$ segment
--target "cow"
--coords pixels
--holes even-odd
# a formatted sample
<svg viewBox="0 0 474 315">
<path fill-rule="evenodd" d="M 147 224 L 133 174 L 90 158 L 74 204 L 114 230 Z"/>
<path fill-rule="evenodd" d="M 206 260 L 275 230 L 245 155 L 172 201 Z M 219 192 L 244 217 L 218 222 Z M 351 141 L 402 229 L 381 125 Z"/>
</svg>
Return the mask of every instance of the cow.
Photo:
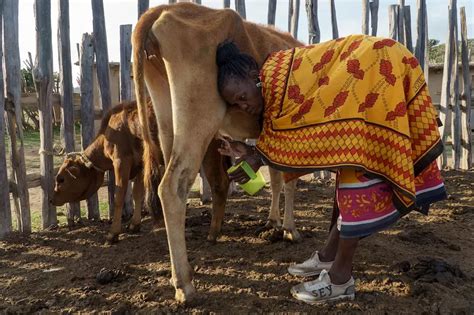
<svg viewBox="0 0 474 315">
<path fill-rule="evenodd" d="M 270 52 L 303 45 L 289 34 L 280 32 L 271 27 L 262 26 L 245 21 L 234 11 L 229 9 L 217 10 L 190 3 L 180 3 L 151 8 L 141 16 L 133 32 L 132 39 L 134 64 L 133 69 L 135 88 L 139 111 L 139 117 L 143 128 L 144 150 L 157 157 L 160 153 L 153 143 L 148 121 L 146 107 L 146 88 L 150 94 L 157 120 L 158 132 L 166 169 L 158 190 L 163 209 L 170 253 L 172 272 L 171 281 L 175 288 L 175 299 L 180 302 L 190 301 L 195 294 L 195 289 L 192 283 L 193 271 L 189 263 L 186 250 L 185 233 L 186 200 L 192 184 L 202 162 L 208 145 L 218 132 L 225 132 L 235 139 L 244 138 L 257 138 L 260 132 L 259 122 L 249 115 L 227 106 L 218 93 L 217 80 L 216 50 L 219 43 L 229 39 L 233 40 L 242 51 L 254 57 L 261 66 Z M 145 158 L 144 163 L 145 170 L 151 166 Z"/>
</svg>

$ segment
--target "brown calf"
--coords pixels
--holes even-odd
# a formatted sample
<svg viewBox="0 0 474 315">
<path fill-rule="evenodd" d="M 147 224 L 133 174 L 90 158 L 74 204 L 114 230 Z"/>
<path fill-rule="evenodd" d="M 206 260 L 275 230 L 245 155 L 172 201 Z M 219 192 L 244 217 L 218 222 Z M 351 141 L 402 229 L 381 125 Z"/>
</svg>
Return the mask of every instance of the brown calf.
<svg viewBox="0 0 474 315">
<path fill-rule="evenodd" d="M 134 209 L 129 227 L 130 231 L 139 231 L 141 221 L 141 208 L 144 192 L 142 159 L 143 155 L 143 140 L 137 112 L 136 102 L 118 104 L 110 111 L 102 121 L 100 129 L 95 139 L 83 152 L 68 154 L 58 172 L 52 203 L 59 206 L 67 202 L 76 202 L 87 199 L 95 193 L 103 183 L 105 171 L 114 170 L 116 187 L 115 194 L 114 215 L 111 228 L 107 236 L 107 242 L 116 242 L 121 231 L 122 209 L 128 186 L 128 181 L 134 179 L 133 191 Z M 217 150 L 219 142 L 214 140 L 209 146 L 203 165 L 206 176 L 210 184 L 213 198 L 212 204 L 213 214 L 208 240 L 215 241 L 221 229 L 229 183 L 225 170 L 229 165 L 227 158 L 220 155 Z M 156 130 L 156 120 L 150 104 L 148 110 L 149 123 L 151 128 Z M 151 194 L 155 193 L 158 182 L 150 185 Z M 151 161 L 156 174 L 158 169 L 159 161 Z M 161 215 L 160 209 L 152 208 L 155 217 Z M 145 154 L 145 159 L 151 158 Z M 157 137 L 153 140 L 158 143 Z"/>
</svg>

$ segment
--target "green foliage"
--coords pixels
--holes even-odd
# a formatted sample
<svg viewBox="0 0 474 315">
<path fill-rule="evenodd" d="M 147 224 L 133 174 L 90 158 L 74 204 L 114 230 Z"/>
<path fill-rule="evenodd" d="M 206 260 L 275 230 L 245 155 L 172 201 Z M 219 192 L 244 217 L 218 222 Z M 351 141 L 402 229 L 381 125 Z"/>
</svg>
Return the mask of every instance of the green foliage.
<svg viewBox="0 0 474 315">
<path fill-rule="evenodd" d="M 446 45 L 444 44 L 439 44 L 440 41 L 435 39 L 430 39 L 429 42 L 429 48 L 428 46 L 429 52 L 429 60 L 430 64 L 437 64 L 444 63 L 445 53 L 445 49 Z M 468 49 L 471 53 L 471 55 L 474 51 L 474 39 L 468 39 Z M 460 52 L 461 43 L 459 43 L 459 61 L 461 57 L 461 50 Z"/>
</svg>

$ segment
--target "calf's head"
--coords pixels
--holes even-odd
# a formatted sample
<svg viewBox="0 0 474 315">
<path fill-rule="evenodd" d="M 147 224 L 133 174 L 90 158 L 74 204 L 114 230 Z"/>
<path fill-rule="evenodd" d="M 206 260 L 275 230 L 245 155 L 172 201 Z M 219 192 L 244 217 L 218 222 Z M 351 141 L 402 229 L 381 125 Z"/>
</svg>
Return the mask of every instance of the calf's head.
<svg viewBox="0 0 474 315">
<path fill-rule="evenodd" d="M 77 202 L 88 198 L 99 189 L 103 182 L 104 178 L 104 173 L 100 172 L 93 168 L 87 167 L 80 158 L 73 157 L 69 157 L 65 159 L 58 172 L 55 179 L 55 186 L 52 200 L 51 202 L 56 206 L 60 206 L 68 202 Z"/>
</svg>

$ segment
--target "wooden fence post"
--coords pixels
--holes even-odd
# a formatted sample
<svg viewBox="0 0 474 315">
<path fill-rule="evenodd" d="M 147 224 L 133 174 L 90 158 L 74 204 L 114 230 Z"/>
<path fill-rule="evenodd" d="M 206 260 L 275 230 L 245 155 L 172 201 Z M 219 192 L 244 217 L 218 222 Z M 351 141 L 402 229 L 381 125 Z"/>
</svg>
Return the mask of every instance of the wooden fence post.
<svg viewBox="0 0 474 315">
<path fill-rule="evenodd" d="M 246 19 L 246 11 L 245 0 L 235 0 L 235 6 L 236 10 L 243 19 Z"/>
<path fill-rule="evenodd" d="M 338 28 L 337 21 L 336 11 L 335 4 L 334 0 L 330 0 L 331 21 L 332 29 L 332 38 L 334 39 L 339 38 Z"/>
<path fill-rule="evenodd" d="M 371 27 L 371 34 L 372 36 L 376 36 L 377 35 L 378 23 L 378 14 L 379 4 L 379 0 L 374 0 L 369 3 L 370 15 L 371 23 L 370 21 Z"/>
<path fill-rule="evenodd" d="M 106 33 L 103 0 L 91 0 L 93 16 L 93 30 L 94 48 L 96 56 L 97 79 L 99 84 L 103 114 L 104 116 L 112 107 L 110 91 L 110 74 L 107 43 L 107 37 Z M 113 171 L 108 171 L 107 174 L 108 181 L 109 207 L 109 218 L 113 218 L 114 204 L 115 178 Z"/>
<path fill-rule="evenodd" d="M 290 19 L 290 32 L 295 39 L 297 38 L 298 29 L 299 15 L 300 4 L 300 0 L 292 0 L 291 5 L 292 3 L 292 7 Z"/>
<path fill-rule="evenodd" d="M 428 58 L 427 53 L 426 40 L 427 42 L 426 25 L 426 14 L 427 16 L 426 7 L 426 0 L 417 0 L 417 38 L 416 42 L 415 55 L 424 71 L 427 69 L 425 69 L 427 58 Z"/>
<path fill-rule="evenodd" d="M 397 40 L 398 36 L 398 5 L 390 5 L 389 8 L 389 37 L 394 40 Z"/>
<path fill-rule="evenodd" d="M 466 170 L 470 169 L 472 166 L 472 142 L 471 119 L 471 79 L 469 65 L 469 59 L 467 27 L 465 7 L 461 7 L 460 12 L 461 38 L 462 83 L 461 108 L 461 123 L 462 127 L 461 138 L 461 158 L 460 168 Z"/>
<path fill-rule="evenodd" d="M 3 183 L 8 183 L 8 179 L 6 159 L 5 134 L 5 129 L 4 108 L 5 104 L 4 91 L 3 68 L 3 45 L 2 41 L 3 37 L 3 23 L 0 22 L 0 181 Z M 0 186 L 0 239 L 12 231 L 12 218 L 9 193 L 9 185 L 4 184 Z M 0 21 L 3 21 L 3 0 L 0 0 Z"/>
<path fill-rule="evenodd" d="M 56 208 L 51 202 L 53 194 L 54 185 L 53 162 L 53 155 L 52 110 L 52 94 L 53 80 L 52 57 L 51 5 L 51 0 L 35 0 L 34 8 L 35 12 L 36 36 L 36 48 L 37 54 L 34 68 L 33 69 L 33 75 L 38 101 L 38 107 L 40 119 L 40 169 L 42 194 L 41 198 L 42 210 L 42 222 L 43 230 L 57 224 Z"/>
<path fill-rule="evenodd" d="M 405 0 L 399 0 L 398 11 L 398 32 L 397 30 L 398 36 L 398 41 L 403 44 L 405 45 L 406 44 L 405 37 L 404 14 L 405 4 Z"/>
<path fill-rule="evenodd" d="M 268 5 L 268 6 L 267 25 L 275 25 L 275 21 L 276 11 L 277 1 L 275 0 L 269 0 Z"/>
<path fill-rule="evenodd" d="M 7 103 L 5 107 L 7 114 L 7 121 L 11 144 L 12 179 L 16 185 L 14 192 L 14 199 L 15 205 L 19 210 L 21 219 L 18 223 L 20 232 L 31 233 L 31 220 L 29 199 L 29 195 L 26 178 L 26 170 L 23 141 L 22 112 L 20 100 L 21 96 L 20 62 L 19 45 L 18 20 L 18 0 L 4 1 L 3 7 L 4 11 L 3 17 L 4 31 L 3 45 L 9 48 L 4 50 L 5 70 L 5 79 Z"/>
<path fill-rule="evenodd" d="M 177 0 L 169 0 L 169 4 L 173 4 L 177 2 Z"/>
<path fill-rule="evenodd" d="M 410 6 L 405 6 L 403 11 L 404 13 L 404 18 L 405 38 L 405 44 L 409 51 L 413 53 L 412 35 L 411 30 L 411 13 Z"/>
<path fill-rule="evenodd" d="M 369 33 L 369 26 L 368 28 L 369 22 L 369 0 L 362 0 L 362 34 L 364 34 L 368 35 Z"/>
<path fill-rule="evenodd" d="M 448 30 L 448 37 L 446 44 L 444 64 L 442 84 L 440 104 L 440 118 L 443 123 L 441 131 L 443 142 L 446 143 L 449 136 L 452 136 L 453 144 L 454 146 L 454 136 L 452 132 L 453 125 L 452 122 L 452 114 L 454 102 L 457 102 L 457 97 L 453 95 L 457 81 L 457 35 L 455 30 L 457 30 L 456 23 L 456 0 L 450 0 L 449 10 L 449 17 L 448 21 L 449 25 Z M 452 148 L 445 147 L 441 160 L 441 164 L 443 168 L 450 166 L 452 166 L 452 163 L 448 163 L 448 153 L 452 153 Z"/>
<path fill-rule="evenodd" d="M 230 0 L 223 0 L 223 7 L 226 8 L 230 8 Z"/>
<path fill-rule="evenodd" d="M 81 70 L 80 77 L 81 85 L 80 83 L 81 97 L 81 122 L 82 150 L 86 149 L 89 144 L 93 141 L 94 135 L 94 116 L 93 93 L 93 66 L 94 54 L 93 39 L 91 35 L 87 33 L 82 36 L 80 66 Z M 88 217 L 89 220 L 96 220 L 100 219 L 99 206 L 97 192 L 87 199 Z"/>
<path fill-rule="evenodd" d="M 318 18 L 318 14 L 317 16 L 318 10 L 318 0 L 306 0 L 306 8 L 308 19 L 308 25 L 309 41 L 308 39 L 309 44 L 313 44 L 321 42 L 320 41 L 320 32 Z"/>
<path fill-rule="evenodd" d="M 132 27 L 131 23 L 126 25 L 120 25 L 120 98 L 121 102 L 127 101 L 131 101 L 131 66 L 130 68 L 132 46 L 131 45 L 131 39 Z M 132 185 L 129 181 L 124 203 L 123 212 L 123 216 L 127 218 L 131 217 L 133 213 L 132 190 Z"/>
<path fill-rule="evenodd" d="M 60 82 L 61 86 L 60 92 L 61 104 L 61 135 L 64 148 L 67 153 L 75 151 L 74 128 L 74 117 L 72 71 L 70 40 L 69 4 L 69 0 L 59 0 L 58 25 L 59 67 Z M 67 222 L 68 226 L 73 226 L 76 219 L 81 219 L 80 206 L 80 202 L 68 203 L 66 207 L 67 217 Z"/>
<path fill-rule="evenodd" d="M 148 11 L 149 5 L 149 0 L 138 0 L 138 19 L 147 9 Z"/>
</svg>

